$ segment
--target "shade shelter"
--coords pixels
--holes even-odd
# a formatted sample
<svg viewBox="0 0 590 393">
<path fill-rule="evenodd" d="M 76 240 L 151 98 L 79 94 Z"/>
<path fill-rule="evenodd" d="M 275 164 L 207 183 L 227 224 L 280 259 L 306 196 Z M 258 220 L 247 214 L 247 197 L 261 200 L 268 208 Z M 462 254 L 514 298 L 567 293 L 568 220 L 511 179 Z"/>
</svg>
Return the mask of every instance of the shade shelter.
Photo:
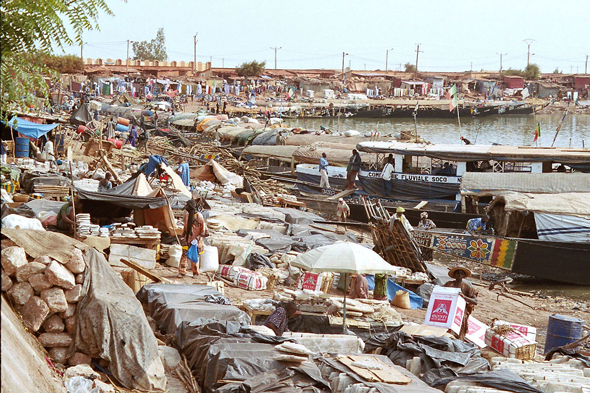
<svg viewBox="0 0 590 393">
<path fill-rule="evenodd" d="M 358 244 L 347 242 L 336 242 L 330 245 L 315 248 L 302 254 L 298 255 L 292 265 L 301 269 L 317 273 L 326 272 L 337 272 L 343 274 L 346 283 L 347 274 L 396 274 L 396 269 L 382 258 L 381 256 L 372 250 Z M 346 331 L 346 296 L 347 288 L 345 288 L 343 314 L 343 331 Z"/>
</svg>

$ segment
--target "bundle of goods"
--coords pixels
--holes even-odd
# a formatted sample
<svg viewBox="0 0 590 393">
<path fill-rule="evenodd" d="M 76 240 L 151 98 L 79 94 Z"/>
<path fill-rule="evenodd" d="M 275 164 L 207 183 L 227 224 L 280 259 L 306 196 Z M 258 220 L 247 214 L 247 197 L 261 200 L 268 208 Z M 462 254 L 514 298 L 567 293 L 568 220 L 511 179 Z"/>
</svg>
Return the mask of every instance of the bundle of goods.
<svg viewBox="0 0 590 393">
<path fill-rule="evenodd" d="M 530 339 L 524 334 L 507 324 L 496 324 L 496 326 L 487 329 L 485 335 L 485 343 L 499 353 L 508 358 L 514 358 L 524 360 L 534 359 L 536 352 L 536 342 Z"/>
<path fill-rule="evenodd" d="M 55 363 L 75 365 L 84 363 L 91 364 L 91 357 L 78 351 L 68 358 L 68 349 L 73 341 L 73 337 L 77 305 L 82 295 L 82 287 L 86 265 L 81 250 L 75 249 L 73 255 L 67 263 L 63 264 L 47 256 L 41 256 L 29 263 L 24 248 L 14 246 L 2 248 L 2 289 L 14 303 L 17 307 L 26 327 L 37 336 L 39 341 L 47 350 Z"/>
<path fill-rule="evenodd" d="M 266 290 L 268 278 L 263 275 L 262 274 L 243 267 L 227 265 L 220 265 L 216 273 L 225 279 L 233 282 L 239 288 L 250 290 Z"/>
<path fill-rule="evenodd" d="M 145 225 L 134 229 L 136 230 L 135 231 L 135 232 L 140 239 L 160 239 L 161 233 L 159 230 L 149 225 Z"/>
<path fill-rule="evenodd" d="M 82 237 L 91 236 L 99 236 L 100 232 L 100 225 L 92 225 L 90 218 L 90 214 L 84 213 L 76 214 L 76 227 L 78 236 Z"/>
</svg>

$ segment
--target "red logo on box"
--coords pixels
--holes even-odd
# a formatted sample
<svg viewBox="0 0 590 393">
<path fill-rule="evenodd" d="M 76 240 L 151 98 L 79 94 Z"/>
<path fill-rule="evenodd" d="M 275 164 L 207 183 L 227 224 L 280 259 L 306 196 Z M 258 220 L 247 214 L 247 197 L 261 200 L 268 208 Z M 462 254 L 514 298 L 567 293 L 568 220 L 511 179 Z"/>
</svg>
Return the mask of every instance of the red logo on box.
<svg viewBox="0 0 590 393">
<path fill-rule="evenodd" d="M 450 300 L 435 299 L 433 305 L 432 312 L 430 316 L 430 321 L 433 322 L 443 323 L 447 323 L 452 303 L 452 301 Z"/>
<path fill-rule="evenodd" d="M 457 308 L 455 316 L 454 321 L 455 324 L 461 326 L 462 324 L 463 310 L 459 308 Z"/>
<path fill-rule="evenodd" d="M 491 340 L 491 347 L 496 350 L 500 353 L 503 353 L 504 349 L 504 341 L 498 336 L 494 335 Z"/>
</svg>

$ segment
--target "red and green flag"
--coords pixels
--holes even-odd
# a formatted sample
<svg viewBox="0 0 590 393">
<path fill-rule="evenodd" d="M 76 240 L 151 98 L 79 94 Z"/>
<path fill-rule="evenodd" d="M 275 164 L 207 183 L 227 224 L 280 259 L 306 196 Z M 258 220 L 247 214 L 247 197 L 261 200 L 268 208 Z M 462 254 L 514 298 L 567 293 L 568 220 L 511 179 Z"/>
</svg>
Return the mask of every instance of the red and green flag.
<svg viewBox="0 0 590 393">
<path fill-rule="evenodd" d="M 536 142 L 541 135 L 540 123 L 539 121 L 535 130 L 535 133 L 533 141 Z"/>
</svg>

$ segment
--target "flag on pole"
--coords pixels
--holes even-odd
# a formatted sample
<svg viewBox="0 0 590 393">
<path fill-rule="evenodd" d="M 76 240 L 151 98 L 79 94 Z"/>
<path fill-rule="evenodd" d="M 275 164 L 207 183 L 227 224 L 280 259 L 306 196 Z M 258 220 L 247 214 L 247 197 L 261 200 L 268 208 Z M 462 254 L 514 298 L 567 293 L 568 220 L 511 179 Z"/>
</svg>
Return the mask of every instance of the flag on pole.
<svg viewBox="0 0 590 393">
<path fill-rule="evenodd" d="M 536 142 L 541 135 L 540 122 L 538 122 L 535 132 L 535 133 L 534 137 L 533 142 Z"/>
<path fill-rule="evenodd" d="M 449 111 L 452 112 L 454 108 L 458 106 L 458 100 L 456 84 L 455 83 L 449 91 L 449 93 L 451 100 L 451 101 L 449 104 Z"/>
</svg>

